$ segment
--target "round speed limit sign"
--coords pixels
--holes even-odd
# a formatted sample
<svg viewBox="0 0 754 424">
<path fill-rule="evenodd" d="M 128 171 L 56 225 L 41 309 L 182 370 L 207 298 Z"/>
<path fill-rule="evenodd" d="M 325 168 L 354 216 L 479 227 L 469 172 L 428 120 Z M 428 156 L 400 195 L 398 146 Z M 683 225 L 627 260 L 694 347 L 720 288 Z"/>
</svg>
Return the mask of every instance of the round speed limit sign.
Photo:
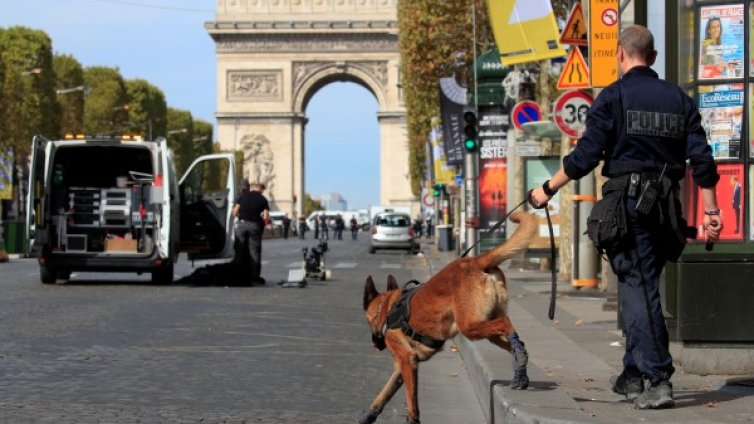
<svg viewBox="0 0 754 424">
<path fill-rule="evenodd" d="M 557 99 L 554 110 L 555 125 L 566 135 L 572 138 L 579 138 L 585 129 L 585 123 L 588 111 L 592 104 L 593 100 L 592 95 L 586 92 L 574 90 L 566 92 Z"/>
</svg>

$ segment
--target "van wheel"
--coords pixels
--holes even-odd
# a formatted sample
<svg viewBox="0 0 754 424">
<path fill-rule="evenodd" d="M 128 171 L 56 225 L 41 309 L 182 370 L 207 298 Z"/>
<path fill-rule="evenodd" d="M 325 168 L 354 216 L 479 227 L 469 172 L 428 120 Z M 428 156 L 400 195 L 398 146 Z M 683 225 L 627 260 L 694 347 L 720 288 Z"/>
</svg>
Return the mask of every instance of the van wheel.
<svg viewBox="0 0 754 424">
<path fill-rule="evenodd" d="M 174 266 L 172 262 L 168 265 L 164 265 L 152 271 L 151 275 L 151 279 L 152 283 L 157 284 L 171 284 L 173 281 Z"/>
<path fill-rule="evenodd" d="M 47 266 L 40 265 L 40 279 L 43 284 L 54 284 L 57 278 L 57 274 L 55 270 Z"/>
</svg>

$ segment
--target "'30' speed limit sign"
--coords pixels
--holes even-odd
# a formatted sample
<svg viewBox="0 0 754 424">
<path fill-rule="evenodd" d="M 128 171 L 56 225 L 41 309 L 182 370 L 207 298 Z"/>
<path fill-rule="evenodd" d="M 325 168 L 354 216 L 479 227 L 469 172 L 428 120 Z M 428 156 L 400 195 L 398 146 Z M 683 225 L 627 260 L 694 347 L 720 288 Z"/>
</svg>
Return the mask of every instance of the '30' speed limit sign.
<svg viewBox="0 0 754 424">
<path fill-rule="evenodd" d="M 555 125 L 566 135 L 572 138 L 577 138 L 581 136 L 585 129 L 586 116 L 593 102 L 593 96 L 587 92 L 575 90 L 566 92 L 557 99 L 554 110 Z"/>
</svg>

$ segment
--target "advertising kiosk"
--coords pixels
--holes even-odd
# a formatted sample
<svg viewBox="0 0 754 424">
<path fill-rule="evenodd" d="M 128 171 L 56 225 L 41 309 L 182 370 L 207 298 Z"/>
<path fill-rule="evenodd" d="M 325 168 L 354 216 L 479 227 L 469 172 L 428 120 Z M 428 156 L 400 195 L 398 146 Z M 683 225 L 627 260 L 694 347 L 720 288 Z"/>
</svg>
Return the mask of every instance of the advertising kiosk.
<svg viewBox="0 0 754 424">
<path fill-rule="evenodd" d="M 678 263 L 669 265 L 666 271 L 666 305 L 676 329 L 670 333 L 687 346 L 728 347 L 752 345 L 754 338 L 754 225 L 752 186 L 754 182 L 754 54 L 754 1 L 740 1 L 714 2 L 697 0 L 678 3 L 678 23 L 680 43 L 678 74 L 680 83 L 696 101 L 721 178 L 717 186 L 717 198 L 724 226 L 720 241 L 708 252 L 702 239 L 690 241 Z M 702 233 L 704 207 L 699 190 L 688 174 L 683 183 L 682 200 L 685 218 Z"/>
</svg>

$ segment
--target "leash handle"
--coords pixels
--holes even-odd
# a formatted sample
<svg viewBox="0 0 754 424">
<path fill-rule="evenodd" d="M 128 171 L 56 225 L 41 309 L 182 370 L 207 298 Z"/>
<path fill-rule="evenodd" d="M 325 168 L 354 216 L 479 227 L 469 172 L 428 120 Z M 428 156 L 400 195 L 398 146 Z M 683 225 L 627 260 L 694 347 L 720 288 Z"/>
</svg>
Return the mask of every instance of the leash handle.
<svg viewBox="0 0 754 424">
<path fill-rule="evenodd" d="M 548 313 L 549 320 L 554 320 L 557 292 L 557 280 L 555 268 L 556 260 L 555 246 L 554 233 L 550 215 L 548 208 L 545 208 L 546 218 L 547 218 L 550 241 L 551 253 L 551 295 Z"/>
</svg>

